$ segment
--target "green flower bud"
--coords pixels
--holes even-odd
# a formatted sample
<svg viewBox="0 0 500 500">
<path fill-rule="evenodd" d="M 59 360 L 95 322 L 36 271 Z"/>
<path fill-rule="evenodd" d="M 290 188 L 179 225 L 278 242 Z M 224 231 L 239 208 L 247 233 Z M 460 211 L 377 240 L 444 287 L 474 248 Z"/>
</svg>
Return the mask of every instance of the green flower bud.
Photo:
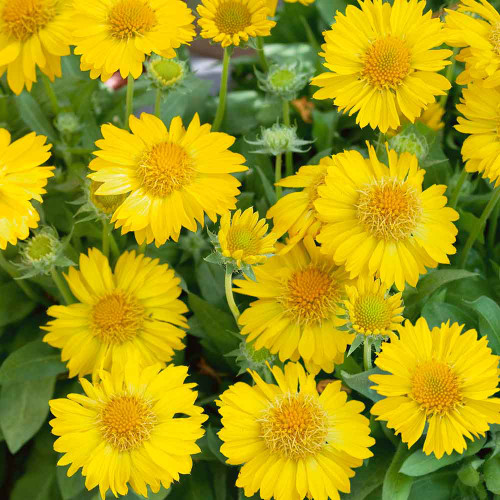
<svg viewBox="0 0 500 500">
<path fill-rule="evenodd" d="M 259 86 L 262 90 L 270 94 L 278 96 L 287 100 L 292 100 L 296 98 L 298 94 L 307 84 L 313 73 L 313 67 L 298 63 L 287 63 L 289 64 L 273 65 L 266 74 L 256 70 Z"/>
<path fill-rule="evenodd" d="M 81 125 L 78 117 L 75 113 L 71 112 L 62 112 L 57 115 L 55 122 L 55 126 L 60 133 L 66 135 L 71 135 L 77 133 L 81 129 Z"/>
<path fill-rule="evenodd" d="M 304 140 L 298 138 L 296 132 L 296 127 L 290 127 L 276 123 L 271 128 L 261 128 L 261 137 L 255 141 L 246 141 L 250 144 L 258 146 L 260 148 L 252 152 L 259 153 L 276 155 L 287 152 L 304 152 L 307 150 L 300 148 L 313 142 Z"/>
<path fill-rule="evenodd" d="M 154 87 L 167 91 L 169 91 L 181 85 L 188 72 L 186 63 L 178 59 L 168 59 L 156 56 L 151 58 L 147 65 L 147 74 L 149 79 Z"/>
<path fill-rule="evenodd" d="M 194 232 L 188 232 L 184 235 L 180 236 L 179 241 L 179 246 L 182 251 L 183 249 L 183 260 L 187 260 L 188 256 L 192 256 L 196 263 L 200 260 L 202 256 L 210 247 L 208 242 L 199 229 L 198 231 Z"/>
<path fill-rule="evenodd" d="M 268 363 L 272 366 L 276 362 L 277 358 L 275 355 L 271 354 L 269 350 L 265 348 L 262 348 L 258 350 L 255 349 L 253 343 L 249 343 L 243 340 L 238 348 L 227 355 L 236 357 L 236 362 L 240 368 L 239 375 L 245 372 L 249 369 L 256 371 L 262 374 L 266 372 L 267 368 L 266 364 Z"/>
<path fill-rule="evenodd" d="M 395 150 L 399 154 L 407 152 L 415 155 L 419 161 L 423 160 L 427 155 L 429 151 L 428 143 L 423 135 L 418 135 L 412 132 L 408 133 L 402 133 L 392 137 L 389 141 L 390 148 Z"/>
</svg>

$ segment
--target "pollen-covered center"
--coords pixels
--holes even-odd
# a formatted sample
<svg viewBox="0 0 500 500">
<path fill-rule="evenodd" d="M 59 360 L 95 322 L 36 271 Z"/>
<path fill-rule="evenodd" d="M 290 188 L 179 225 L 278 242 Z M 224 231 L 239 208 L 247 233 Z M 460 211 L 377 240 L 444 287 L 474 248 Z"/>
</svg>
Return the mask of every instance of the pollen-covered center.
<svg viewBox="0 0 500 500">
<path fill-rule="evenodd" d="M 1 16 L 4 31 L 20 41 L 25 41 L 40 30 L 44 28 L 55 16 L 57 12 L 55 0 L 9 0 L 4 2 L 4 6 Z"/>
<path fill-rule="evenodd" d="M 244 227 L 238 227 L 237 225 L 232 227 L 228 230 L 227 241 L 228 250 L 232 253 L 241 249 L 246 254 L 256 254 L 260 252 L 259 243 L 260 239 L 251 229 Z"/>
<path fill-rule="evenodd" d="M 214 21 L 218 29 L 221 33 L 233 35 L 245 30 L 245 29 L 251 25 L 251 14 L 247 6 L 237 1 L 232 0 L 222 1 L 218 7 L 214 19 Z"/>
<path fill-rule="evenodd" d="M 399 241 L 410 237 L 419 223 L 422 209 L 420 200 L 416 190 L 397 179 L 384 179 L 368 186 L 360 192 L 357 205 L 357 215 L 359 220 L 371 234 L 380 239 Z"/>
<path fill-rule="evenodd" d="M 143 442 L 149 439 L 151 432 L 155 426 L 157 420 L 156 416 L 152 410 L 152 403 L 134 395 L 120 395 L 110 400 L 102 409 L 99 418 L 99 426 L 105 440 L 112 446 L 122 452 L 136 448 Z"/>
<path fill-rule="evenodd" d="M 317 453 L 326 445 L 328 432 L 328 416 L 316 398 L 309 394 L 293 394 L 289 393 L 278 397 L 270 407 L 266 409 L 258 420 L 261 427 L 261 436 L 271 453 L 275 453 L 286 459 L 297 460 Z"/>
<path fill-rule="evenodd" d="M 425 410 L 426 414 L 443 414 L 451 410 L 457 405 L 461 403 L 462 399 L 460 392 L 460 385 L 458 377 L 448 365 L 438 361 L 432 360 L 421 364 L 417 366 L 411 380 L 412 387 L 411 391 L 411 395 L 416 402 Z"/>
<path fill-rule="evenodd" d="M 104 183 L 92 180 L 90 187 L 90 200 L 99 211 L 107 215 L 112 215 L 116 209 L 120 206 L 127 196 L 126 194 L 112 195 L 102 195 L 96 194 L 96 190 Z"/>
<path fill-rule="evenodd" d="M 91 329 L 95 336 L 99 338 L 102 342 L 109 344 L 120 344 L 135 337 L 142 327 L 144 319 L 144 307 L 135 297 L 120 290 L 116 290 L 104 296 L 93 306 L 91 316 Z"/>
<path fill-rule="evenodd" d="M 402 83 L 403 79 L 407 76 L 410 71 L 410 52 L 405 42 L 398 38 L 389 35 L 386 37 L 375 41 L 367 50 L 364 57 L 364 67 L 362 71 L 362 76 L 366 78 L 371 85 L 380 89 L 389 87 L 394 88 Z"/>
<path fill-rule="evenodd" d="M 492 44 L 493 48 L 497 55 L 500 55 L 500 23 L 497 23 L 492 26 L 488 37 L 491 44 Z"/>
<path fill-rule="evenodd" d="M 110 10 L 107 21 L 110 33 L 115 38 L 124 39 L 142 35 L 150 31 L 156 26 L 157 22 L 156 16 L 154 11 L 150 6 L 148 1 L 140 0 L 118 0 Z"/>
<path fill-rule="evenodd" d="M 173 142 L 163 142 L 153 146 L 150 150 L 145 153 L 139 162 L 137 173 L 142 187 L 151 195 L 157 197 L 165 197 L 189 184 L 194 180 L 196 173 L 193 167 L 193 161 L 184 148 Z"/>
<path fill-rule="evenodd" d="M 306 268 L 293 273 L 286 283 L 284 288 L 284 292 L 280 300 L 288 314 L 301 324 L 317 322 L 330 318 L 336 307 L 340 299 L 340 292 L 338 284 L 332 275 L 328 271 L 314 265 L 311 265 Z"/>
<path fill-rule="evenodd" d="M 384 333 L 390 328 L 392 312 L 388 302 L 383 297 L 376 295 L 365 295 L 359 297 L 354 305 L 352 321 L 354 330 L 367 335 Z"/>
</svg>

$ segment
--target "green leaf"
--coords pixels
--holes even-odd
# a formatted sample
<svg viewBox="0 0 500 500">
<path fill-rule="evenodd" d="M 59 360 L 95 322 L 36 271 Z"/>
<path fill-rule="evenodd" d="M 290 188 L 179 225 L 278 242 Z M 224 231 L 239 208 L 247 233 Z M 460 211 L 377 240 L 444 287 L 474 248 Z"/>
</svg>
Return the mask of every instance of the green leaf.
<svg viewBox="0 0 500 500">
<path fill-rule="evenodd" d="M 58 375 L 66 371 L 66 367 L 60 360 L 60 350 L 55 349 L 41 340 L 37 340 L 27 344 L 10 354 L 0 367 L 0 384 L 4 384 L 12 382 L 18 382 Z"/>
<path fill-rule="evenodd" d="M 276 194 L 274 189 L 272 185 L 261 169 L 258 165 L 254 165 L 255 170 L 258 172 L 266 198 L 270 206 L 274 205 L 276 202 Z"/>
<path fill-rule="evenodd" d="M 225 269 L 221 266 L 213 265 L 202 260 L 197 267 L 195 272 L 197 281 L 203 298 L 213 305 L 220 306 L 225 306 L 225 294 L 224 281 Z M 211 254 L 215 256 L 220 254 Z"/>
<path fill-rule="evenodd" d="M 382 494 L 382 500 L 406 500 L 409 496 L 413 482 L 413 478 L 404 474 L 399 471 L 409 452 L 406 443 L 400 442 L 397 449 L 390 466 L 387 470 L 384 480 Z"/>
<path fill-rule="evenodd" d="M 27 297 L 15 282 L 11 281 L 10 282 L 0 285 L 0 295 L 1 299 L 0 304 L 0 327 L 16 322 L 24 318 L 34 310 L 36 304 Z"/>
<path fill-rule="evenodd" d="M 77 471 L 70 477 L 67 476 L 67 471 L 69 467 L 57 466 L 56 475 L 59 488 L 63 500 L 69 500 L 78 495 L 85 489 L 85 479 L 82 475 L 80 470 Z"/>
<path fill-rule="evenodd" d="M 33 469 L 24 474 L 15 484 L 9 500 L 57 500 L 61 498 L 57 488 L 55 475 L 56 471 L 54 466 L 49 467 L 45 466 Z"/>
<path fill-rule="evenodd" d="M 317 0 L 315 5 L 325 23 L 330 27 L 333 23 L 336 12 L 338 10 L 342 13 L 344 13 L 348 2 L 347 0 Z"/>
<path fill-rule="evenodd" d="M 477 322 L 473 316 L 467 312 L 467 310 L 445 302 L 428 301 L 422 309 L 421 315 L 427 320 L 428 325 L 431 329 L 437 326 L 439 327 L 442 323 L 450 320 L 450 323 L 458 322 L 460 324 L 465 324 L 467 329 L 476 328 Z"/>
<path fill-rule="evenodd" d="M 492 492 L 496 494 L 500 494 L 500 456 L 496 456 L 485 462 L 483 469 L 484 477 L 486 484 L 487 489 Z"/>
<path fill-rule="evenodd" d="M 468 456 L 474 455 L 482 448 L 486 441 L 486 437 L 483 437 L 470 443 L 465 453 L 461 454 L 454 452 L 450 455 L 445 454 L 441 459 L 437 459 L 433 454 L 427 455 L 421 450 L 417 450 L 408 457 L 402 465 L 400 472 L 401 472 L 409 476 L 421 476 L 428 474 L 448 465 L 455 463 Z"/>
<path fill-rule="evenodd" d="M 151 492 L 150 487 L 148 487 L 148 500 L 163 500 L 168 497 L 171 492 L 171 488 L 167 489 L 163 487 L 156 493 Z M 134 492 L 132 488 L 128 484 L 129 490 L 127 494 L 119 497 L 120 500 L 144 500 L 143 496 Z M 109 489 L 106 495 L 106 499 L 115 500 L 115 497 Z M 100 500 L 100 496 L 101 495 L 97 494 L 96 500 Z"/>
<path fill-rule="evenodd" d="M 223 443 L 218 436 L 215 430 L 209 425 L 207 429 L 207 438 L 208 448 L 219 461 L 225 464 L 226 462 L 226 457 L 220 452 L 220 448 Z"/>
<path fill-rule="evenodd" d="M 352 375 L 345 371 L 341 372 L 342 377 L 346 385 L 352 389 L 358 392 L 369 399 L 375 402 L 384 398 L 380 395 L 370 387 L 374 385 L 374 382 L 370 381 L 368 377 L 374 374 L 381 374 L 386 373 L 378 368 L 373 368 L 373 369 L 356 374 Z"/>
<path fill-rule="evenodd" d="M 474 487 L 478 485 L 480 480 L 480 474 L 470 462 L 463 465 L 457 472 L 457 474 L 461 482 L 467 486 Z"/>
<path fill-rule="evenodd" d="M 470 212 L 463 210 L 459 210 L 460 217 L 456 224 L 460 232 L 472 233 L 478 225 L 480 219 Z M 484 235 L 482 231 L 478 236 L 477 240 L 480 244 L 484 244 Z"/>
<path fill-rule="evenodd" d="M 225 465 L 218 463 L 213 463 L 209 465 L 213 471 L 213 480 L 214 486 L 215 500 L 225 500 L 228 498 L 227 493 L 227 473 L 228 469 Z"/>
<path fill-rule="evenodd" d="M 482 336 L 487 336 L 489 345 L 495 354 L 500 354 L 500 306 L 492 299 L 486 296 L 480 296 L 477 300 L 467 303 L 479 314 L 479 331 Z"/>
<path fill-rule="evenodd" d="M 32 130 L 39 134 L 45 135 L 51 142 L 56 142 L 57 134 L 38 103 L 30 93 L 24 91 L 17 97 L 15 101 L 19 111 L 19 114 L 24 123 Z"/>
<path fill-rule="evenodd" d="M 420 500 L 424 499 L 433 500 L 450 500 L 453 486 L 456 482 L 456 471 L 452 470 L 453 471 L 444 471 L 415 478 L 412 487 L 409 498 L 409 500 Z"/>
<path fill-rule="evenodd" d="M 49 412 L 48 402 L 53 395 L 56 378 L 54 376 L 3 385 L 0 394 L 0 425 L 10 452 L 14 454 L 38 431 L 44 422 Z"/>
</svg>

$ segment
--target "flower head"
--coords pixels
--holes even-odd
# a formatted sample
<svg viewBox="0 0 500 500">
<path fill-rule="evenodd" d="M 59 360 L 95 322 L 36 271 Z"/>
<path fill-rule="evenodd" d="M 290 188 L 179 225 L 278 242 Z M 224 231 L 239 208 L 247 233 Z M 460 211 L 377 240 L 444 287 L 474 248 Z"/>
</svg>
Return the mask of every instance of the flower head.
<svg viewBox="0 0 500 500">
<path fill-rule="evenodd" d="M 39 202 L 43 201 L 41 195 L 46 193 L 45 188 L 48 178 L 53 176 L 54 166 L 39 166 L 50 158 L 50 144 L 45 144 L 46 137 L 31 133 L 11 143 L 11 137 L 8 131 L 0 128 L 0 249 L 5 249 L 8 243 L 15 245 L 18 239 L 23 240 L 29 236 L 29 230 L 37 227 L 40 217 L 30 201 L 33 199 Z"/>
<path fill-rule="evenodd" d="M 99 374 L 100 379 L 92 384 L 84 378 L 79 380 L 86 394 L 69 394 L 67 398 L 51 400 L 49 404 L 55 418 L 50 421 L 53 434 L 60 437 L 54 443 L 54 450 L 63 454 L 57 465 L 70 465 L 67 475 L 72 476 L 81 466 L 87 490 L 98 486 L 102 500 L 110 488 L 115 496 L 128 494 L 128 487 L 143 496 L 148 496 L 147 485 L 154 492 L 158 492 L 161 486 L 168 488 L 174 480 L 179 480 L 179 474 L 189 474 L 192 467 L 191 455 L 201 452 L 195 441 L 205 434 L 201 424 L 208 418 L 202 412 L 202 408 L 194 405 L 197 395 L 193 383 L 184 383 L 187 373 L 187 367 L 170 365 L 162 370 L 158 363 L 144 369 L 132 358 L 124 365 L 114 365 L 111 373 L 101 370 Z"/>
<path fill-rule="evenodd" d="M 108 369 L 114 365 L 123 366 L 127 359 L 134 357 L 141 366 L 170 361 L 175 350 L 185 348 L 181 340 L 185 335 L 184 329 L 188 325 L 183 315 L 188 309 L 178 298 L 181 293 L 180 280 L 169 267 L 143 255 L 136 255 L 135 251 L 123 253 L 118 260 L 113 273 L 106 258 L 98 249 L 90 249 L 88 255 L 80 254 L 80 271 L 72 267 L 65 276 L 71 290 L 79 302 L 66 306 L 51 306 L 46 313 L 54 318 L 42 329 L 48 331 L 43 340 L 55 347 L 62 349 L 61 359 L 67 362 L 70 377 L 95 373 L 101 368 Z"/>
<path fill-rule="evenodd" d="M 133 230 L 137 241 L 150 243 L 154 240 L 158 247 L 171 238 L 177 242 L 182 226 L 196 232 L 198 221 L 203 227 L 205 214 L 215 223 L 217 217 L 234 208 L 240 182 L 230 174 L 247 170 L 243 165 L 244 157 L 228 150 L 235 140 L 232 136 L 222 133 L 213 133 L 209 124 L 201 125 L 197 113 L 186 130 L 180 117 L 174 117 L 168 130 L 160 119 L 144 112 L 139 119 L 132 115 L 129 118 L 131 133 L 109 124 L 102 125 L 103 139 L 95 143 L 101 149 L 95 152 L 96 158 L 89 165 L 95 172 L 89 175 L 92 180 L 103 183 L 95 192 L 96 198 L 100 195 L 128 195 L 111 217 L 117 228 L 122 227 L 122 234 Z"/>
<path fill-rule="evenodd" d="M 75 54 L 81 55 L 81 67 L 83 71 L 90 70 L 91 78 L 101 77 L 103 81 L 107 80 L 118 70 L 124 79 L 130 74 L 136 79 L 141 75 L 145 56 L 153 53 L 168 58 L 175 57 L 175 50 L 182 44 L 188 44 L 195 36 L 193 21 L 194 17 L 184 1 L 180 0 L 110 0 L 104 3 L 100 0 L 89 0 L 85 2 L 76 2 L 74 7 L 75 31 Z"/>
<path fill-rule="evenodd" d="M 196 8 L 200 16 L 198 23 L 201 28 L 200 35 L 204 38 L 209 38 L 225 47 L 233 45 L 238 46 L 241 41 L 246 42 L 252 37 L 269 35 L 276 23 L 268 19 L 269 10 L 265 0 L 202 0 L 201 4 Z"/>
<path fill-rule="evenodd" d="M 287 152 L 299 152 L 301 153 L 307 151 L 301 147 L 311 144 L 312 141 L 303 140 L 298 137 L 296 131 L 296 127 L 287 126 L 279 123 L 275 123 L 270 128 L 261 128 L 261 137 L 254 141 L 247 140 L 248 143 L 259 147 L 254 153 L 268 154 L 275 156 Z"/>
<path fill-rule="evenodd" d="M 255 268 L 256 282 L 249 278 L 234 281 L 236 292 L 257 298 L 239 317 L 239 323 L 242 327 L 241 333 L 246 336 L 246 341 L 254 343 L 256 350 L 265 347 L 273 354 L 278 353 L 281 361 L 290 360 L 295 361 L 302 357 L 310 371 L 318 372 L 320 368 L 327 372 L 332 372 L 335 364 L 342 362 L 346 346 L 354 339 L 353 335 L 339 329 L 346 322 L 337 316 L 342 314 L 341 302 L 346 298 L 345 287 L 349 282 L 346 271 L 334 265 L 330 258 L 321 255 L 311 237 L 296 245 L 287 255 L 271 257 L 264 265 Z"/>
<path fill-rule="evenodd" d="M 428 428 L 423 448 L 425 454 L 434 453 L 438 460 L 445 454 L 450 454 L 455 450 L 460 454 L 468 447 L 464 437 L 471 439 L 485 434 L 491 423 L 500 423 L 500 399 L 491 397 L 497 392 L 499 383 L 498 356 L 493 355 L 487 345 L 487 337 L 478 338 L 475 329 L 462 333 L 464 325 L 445 323 L 430 330 L 424 318 L 419 318 L 414 327 L 408 320 L 399 329 L 399 338 L 391 335 L 391 342 L 382 344 L 382 350 L 374 363 L 390 375 L 371 375 L 369 379 L 378 384 L 372 388 L 385 397 L 371 408 L 371 412 L 381 420 L 387 421 L 387 426 L 395 431 L 410 448 L 420 438 L 427 423 Z"/>
<path fill-rule="evenodd" d="M 314 69 L 310 66 L 295 62 L 290 63 L 272 65 L 267 73 L 263 73 L 257 70 L 256 71 L 260 89 L 268 93 L 280 97 L 287 100 L 291 100 L 295 99 L 300 91 L 305 87 L 313 73 Z"/>
<path fill-rule="evenodd" d="M 326 58 L 325 67 L 330 71 L 313 78 L 312 84 L 321 87 L 313 96 L 317 99 L 331 99 L 339 109 L 351 115 L 358 112 L 356 120 L 361 127 L 370 126 L 385 133 L 389 129 L 397 129 L 401 123 L 399 115 L 403 114 L 410 122 L 414 122 L 424 108 L 435 101 L 435 95 L 443 95 L 450 87 L 448 80 L 437 72 L 450 63 L 445 59 L 451 55 L 451 51 L 446 49 L 430 50 L 443 44 L 442 26 L 439 18 L 431 18 L 432 12 L 422 13 L 426 2 L 415 0 L 395 0 L 393 4 L 379 0 L 361 0 L 360 7 L 348 6 L 345 15 L 338 13 L 331 30 L 326 32 L 322 55 Z"/>
<path fill-rule="evenodd" d="M 299 363 L 288 363 L 283 370 L 275 366 L 271 369 L 277 383 L 265 383 L 256 372 L 250 372 L 255 382 L 253 386 L 241 382 L 232 386 L 222 394 L 217 402 L 222 418 L 223 429 L 218 433 L 224 443 L 220 451 L 228 458 L 227 463 L 234 465 L 242 465 L 236 484 L 249 497 L 260 490 L 260 497 L 287 500 L 303 498 L 339 498 L 339 492 L 350 492 L 349 478 L 354 475 L 353 468 L 361 466 L 364 459 L 373 455 L 368 448 L 376 442 L 369 435 L 369 420 L 361 415 L 365 405 L 357 401 L 347 401 L 347 394 L 341 390 L 340 380 L 329 384 L 319 396 L 314 377 L 306 373 Z M 272 474 L 273 480 L 267 481 L 265 477 Z"/>
<path fill-rule="evenodd" d="M 178 59 L 168 59 L 157 56 L 150 59 L 147 64 L 147 74 L 151 82 L 157 88 L 164 91 L 170 91 L 180 86 L 185 78 L 188 72 L 187 64 L 183 61 Z"/>
<path fill-rule="evenodd" d="M 446 185 L 434 185 L 423 191 L 422 185 L 425 171 L 418 166 L 417 158 L 408 152 L 399 155 L 393 150 L 388 150 L 388 167 L 378 160 L 373 147 L 369 145 L 369 158 L 365 159 L 358 151 L 346 151 L 331 157 L 335 164 L 329 167 L 325 185 L 318 188 L 319 198 L 314 204 L 323 226 L 316 240 L 321 243 L 322 252 L 332 256 L 337 265 L 343 265 L 353 278 L 363 274 L 379 277 L 388 287 L 395 283 L 399 290 L 403 290 L 406 282 L 415 287 L 420 274 L 426 273 L 426 267 L 437 267 L 437 263 L 450 263 L 447 255 L 455 253 L 454 243 L 457 230 L 453 222 L 458 219 L 457 211 L 445 206 L 447 199 L 443 195 Z"/>
</svg>

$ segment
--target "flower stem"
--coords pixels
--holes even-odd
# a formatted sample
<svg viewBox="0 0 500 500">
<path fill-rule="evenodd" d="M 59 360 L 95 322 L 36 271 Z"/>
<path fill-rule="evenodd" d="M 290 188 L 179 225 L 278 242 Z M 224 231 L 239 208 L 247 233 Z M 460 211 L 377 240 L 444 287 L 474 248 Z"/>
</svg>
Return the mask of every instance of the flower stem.
<svg viewBox="0 0 500 500">
<path fill-rule="evenodd" d="M 125 126 L 129 129 L 129 117 L 133 112 L 133 108 L 134 86 L 134 79 L 131 74 L 129 74 L 127 80 L 126 100 L 125 119 Z"/>
<path fill-rule="evenodd" d="M 448 65 L 447 68 L 445 76 L 448 81 L 452 84 L 453 84 L 453 75 L 456 62 L 456 56 L 458 52 L 459 48 L 454 48 L 453 50 L 453 54 L 451 58 L 452 63 Z M 439 100 L 439 104 L 444 108 L 446 107 L 447 99 L 448 101 L 449 92 L 444 93 L 446 94 L 440 96 Z"/>
<path fill-rule="evenodd" d="M 107 221 L 106 220 L 102 220 L 102 252 L 106 258 L 109 258 L 110 243 L 110 239 L 109 226 Z"/>
<path fill-rule="evenodd" d="M 381 148 L 383 144 L 384 135 L 380 130 L 379 133 L 376 145 L 375 152 L 378 158 L 379 153 L 381 152 Z"/>
<path fill-rule="evenodd" d="M 257 50 L 261 67 L 263 71 L 267 72 L 269 69 L 269 65 L 266 58 L 264 50 L 264 45 L 263 38 L 259 36 L 256 39 Z"/>
<path fill-rule="evenodd" d="M 285 126 L 290 127 L 291 123 L 290 116 L 290 105 L 288 100 L 284 99 L 282 100 L 283 112 L 283 122 Z M 290 176 L 294 174 L 293 169 L 292 152 L 287 150 L 285 154 L 286 162 L 286 176 Z"/>
<path fill-rule="evenodd" d="M 59 273 L 57 269 L 53 266 L 50 271 L 51 272 L 51 276 L 65 303 L 67 305 L 71 304 L 75 302 L 71 293 L 66 283 L 62 278 Z"/>
<path fill-rule="evenodd" d="M 146 248 L 147 247 L 146 238 L 139 246 L 137 252 L 139 254 L 145 254 Z"/>
<path fill-rule="evenodd" d="M 161 89 L 158 88 L 156 91 L 156 96 L 154 109 L 154 113 L 156 117 L 160 118 L 161 101 L 162 93 Z"/>
<path fill-rule="evenodd" d="M 120 256 L 120 251 L 117 244 L 112 232 L 113 228 L 111 224 L 107 223 L 108 227 L 109 239 L 111 251 L 112 256 L 116 259 Z"/>
<path fill-rule="evenodd" d="M 227 265 L 225 275 L 225 291 L 227 302 L 237 324 L 238 324 L 238 319 L 240 315 L 240 312 L 235 302 L 232 289 L 232 269 Z"/>
<path fill-rule="evenodd" d="M 496 236 L 498 225 L 498 220 L 500 216 L 500 203 L 497 203 L 493 212 L 491 221 L 490 226 L 488 230 L 488 245 L 491 250 L 493 250 L 495 245 Z"/>
<path fill-rule="evenodd" d="M 230 46 L 224 48 L 224 52 L 222 73 L 220 86 L 219 99 L 218 107 L 216 113 L 212 127 L 212 131 L 218 131 L 222 123 L 224 117 L 226 105 L 227 87 L 228 83 L 229 69 L 229 64 L 232 51 L 232 47 Z"/>
<path fill-rule="evenodd" d="M 55 114 L 56 116 L 59 112 L 59 106 L 56 94 L 55 93 L 50 80 L 46 75 L 42 73 L 42 80 L 47 96 L 49 99 L 54 116 Z"/>
<path fill-rule="evenodd" d="M 281 153 L 276 156 L 275 171 L 275 187 L 276 199 L 279 200 L 282 195 L 282 187 L 277 185 L 276 184 L 281 180 L 282 160 L 282 155 Z"/>
<path fill-rule="evenodd" d="M 463 168 L 461 173 L 457 181 L 457 183 L 453 192 L 450 198 L 448 205 L 449 207 L 454 208 L 456 207 L 461 189 L 467 177 L 468 172 Z"/>
<path fill-rule="evenodd" d="M 464 267 L 469 253 L 479 235 L 484 228 L 486 222 L 491 213 L 495 207 L 500 198 L 500 186 L 494 190 L 490 199 L 483 211 L 480 217 L 479 221 L 474 227 L 468 238 L 460 256 L 459 265 L 460 269 Z"/>
<path fill-rule="evenodd" d="M 382 500 L 391 500 L 396 497 L 407 498 L 411 487 L 411 482 L 413 478 L 403 475 L 399 471 L 404 462 L 410 453 L 407 445 L 401 441 L 400 441 L 395 452 L 391 463 L 386 472 L 382 490 Z"/>
<path fill-rule="evenodd" d="M 364 367 L 365 371 L 372 369 L 372 358 L 371 354 L 372 350 L 372 343 L 370 339 L 371 338 L 366 337 L 364 340 L 363 345 L 363 357 Z"/>
</svg>

